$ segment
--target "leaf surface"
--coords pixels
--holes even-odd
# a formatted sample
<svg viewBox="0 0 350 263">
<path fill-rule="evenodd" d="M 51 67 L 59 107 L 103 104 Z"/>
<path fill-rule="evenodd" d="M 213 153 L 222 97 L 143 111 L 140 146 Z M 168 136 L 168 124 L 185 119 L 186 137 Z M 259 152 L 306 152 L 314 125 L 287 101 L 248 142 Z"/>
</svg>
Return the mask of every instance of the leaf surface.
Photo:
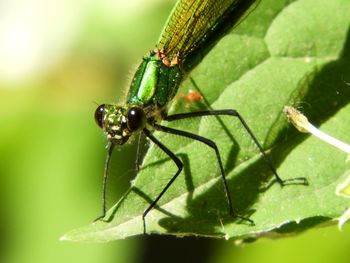
<svg viewBox="0 0 350 263">
<path fill-rule="evenodd" d="M 178 93 L 183 95 L 190 89 L 198 89 L 203 96 L 204 100 L 188 107 L 177 97 L 169 113 L 184 112 L 195 109 L 235 109 L 242 115 L 270 156 L 282 179 L 301 177 L 307 178 L 309 186 L 293 185 L 282 187 L 274 181 L 273 175 L 261 157 L 258 150 L 238 121 L 231 117 L 209 117 L 162 124 L 193 132 L 214 140 L 220 149 L 235 210 L 240 214 L 255 221 L 253 226 L 229 216 L 221 178 L 214 151 L 204 145 L 187 139 L 155 132 L 156 137 L 178 155 L 184 164 L 184 170 L 146 218 L 148 233 L 184 235 L 199 235 L 231 239 L 254 238 L 261 235 L 272 234 L 293 233 L 307 229 L 321 222 L 340 216 L 349 205 L 349 201 L 335 195 L 335 187 L 343 178 L 346 155 L 315 138 L 297 132 L 287 121 L 282 111 L 285 105 L 300 106 L 302 111 L 311 121 L 323 130 L 344 141 L 350 142 L 350 85 L 350 2 L 346 0 L 313 0 L 285 1 L 264 0 L 257 8 L 240 26 L 224 37 L 191 74 L 192 81 L 188 78 L 182 85 Z M 68 233 L 62 238 L 77 241 L 102 242 L 143 234 L 142 214 L 149 204 L 161 191 L 176 171 L 176 165 L 158 148 L 152 144 L 142 164 L 142 169 L 128 192 L 108 213 L 109 222 L 99 221 Z"/>
</svg>

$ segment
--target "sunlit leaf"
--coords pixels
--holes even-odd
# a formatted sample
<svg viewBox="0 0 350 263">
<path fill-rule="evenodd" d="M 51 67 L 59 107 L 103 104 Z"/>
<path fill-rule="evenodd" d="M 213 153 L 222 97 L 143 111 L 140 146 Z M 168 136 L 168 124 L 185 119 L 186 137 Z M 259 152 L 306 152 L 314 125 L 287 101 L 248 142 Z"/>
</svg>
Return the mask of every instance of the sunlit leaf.
<svg viewBox="0 0 350 263">
<path fill-rule="evenodd" d="M 299 106 L 312 122 L 336 137 L 350 142 L 350 108 L 347 104 L 350 100 L 350 26 L 350 2 L 346 0 L 317 0 L 283 1 L 265 0 L 258 7 L 238 28 L 224 38 L 191 74 L 193 81 L 186 80 L 178 93 L 193 89 L 199 89 L 204 98 L 201 107 L 216 109 L 237 109 L 250 126 L 269 154 L 282 178 L 306 177 L 309 182 L 308 186 L 294 184 L 283 188 L 275 182 L 272 174 L 247 134 L 234 118 L 204 118 L 200 120 L 171 123 L 172 128 L 186 129 L 212 139 L 217 143 L 222 155 L 236 212 L 255 221 L 253 226 L 229 216 L 218 167 L 213 151 L 199 143 L 173 136 L 155 133 L 158 138 L 181 158 L 186 167 L 183 172 L 158 203 L 158 208 L 151 211 L 146 219 L 148 233 L 159 233 L 179 235 L 197 235 L 236 239 L 255 237 L 269 233 L 295 233 L 341 215 L 349 205 L 347 200 L 335 195 L 335 187 L 343 178 L 346 154 L 309 136 L 301 134 L 289 125 L 282 111 L 285 105 Z M 151 146 L 145 158 L 142 169 L 129 192 L 108 212 L 109 223 L 100 221 L 68 233 L 63 239 L 80 241 L 103 242 L 143 234 L 142 213 L 160 192 L 176 171 L 176 167 L 157 147 Z M 180 108 L 177 103 L 170 112 L 186 111 L 186 108 Z"/>
</svg>

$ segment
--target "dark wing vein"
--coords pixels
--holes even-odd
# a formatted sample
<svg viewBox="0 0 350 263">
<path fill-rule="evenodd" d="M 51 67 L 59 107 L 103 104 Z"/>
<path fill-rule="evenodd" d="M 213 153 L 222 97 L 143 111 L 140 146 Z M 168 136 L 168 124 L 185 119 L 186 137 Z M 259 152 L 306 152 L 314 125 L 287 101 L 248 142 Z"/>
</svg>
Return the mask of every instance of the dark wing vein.
<svg viewBox="0 0 350 263">
<path fill-rule="evenodd" d="M 181 0 L 178 1 L 169 18 L 162 32 L 157 45 L 157 48 L 164 49 L 170 58 L 177 56 L 185 60 L 189 55 L 194 54 L 197 49 L 202 48 L 206 48 L 210 45 L 215 44 L 218 38 L 222 37 L 228 30 L 238 24 L 242 19 L 260 0 Z"/>
<path fill-rule="evenodd" d="M 184 57 L 190 52 L 192 52 L 206 36 L 210 30 L 212 30 L 219 19 L 225 12 L 229 8 L 240 0 L 209 0 L 205 1 L 201 0 L 182 0 L 177 3 L 160 37 L 158 47 L 164 49 L 170 55 L 174 55 L 179 54 Z"/>
</svg>

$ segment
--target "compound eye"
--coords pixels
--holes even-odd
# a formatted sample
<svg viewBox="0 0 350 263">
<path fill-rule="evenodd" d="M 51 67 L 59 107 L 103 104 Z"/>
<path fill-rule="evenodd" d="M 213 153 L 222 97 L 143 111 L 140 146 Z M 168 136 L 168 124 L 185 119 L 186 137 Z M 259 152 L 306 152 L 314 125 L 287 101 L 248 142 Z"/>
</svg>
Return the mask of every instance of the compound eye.
<svg viewBox="0 0 350 263">
<path fill-rule="evenodd" d="M 95 111 L 95 116 L 94 114 L 95 120 L 97 124 L 100 128 L 103 128 L 103 123 L 105 111 L 105 104 L 101 104 L 103 105 L 98 106 L 96 110 Z"/>
<path fill-rule="evenodd" d="M 131 131 L 135 131 L 142 127 L 144 120 L 144 114 L 142 110 L 140 108 L 136 107 L 131 107 L 128 113 L 127 120 L 128 120 L 127 123 L 128 127 Z"/>
</svg>

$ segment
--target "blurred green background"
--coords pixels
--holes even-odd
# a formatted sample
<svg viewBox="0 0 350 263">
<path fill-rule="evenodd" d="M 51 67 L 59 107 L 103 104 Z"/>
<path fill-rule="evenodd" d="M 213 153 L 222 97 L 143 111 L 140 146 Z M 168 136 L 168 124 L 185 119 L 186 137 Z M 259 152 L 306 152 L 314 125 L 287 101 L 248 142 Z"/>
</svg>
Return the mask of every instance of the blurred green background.
<svg viewBox="0 0 350 263">
<path fill-rule="evenodd" d="M 0 5 L 0 154 L 0 202 L 2 215 L 0 219 L 0 262 L 183 262 L 296 262 L 328 262 L 332 260 L 338 262 L 348 262 L 348 248 L 350 244 L 350 229 L 347 225 L 342 233 L 335 226 L 316 229 L 298 236 L 276 240 L 264 239 L 238 248 L 232 242 L 194 238 L 179 238 L 157 236 L 132 238 L 107 244 L 79 244 L 59 241 L 59 237 L 69 230 L 89 223 L 100 214 L 101 181 L 105 155 L 105 138 L 94 122 L 93 115 L 97 103 L 115 102 L 125 93 L 125 88 L 140 57 L 156 43 L 158 35 L 175 1 L 171 0 L 100 0 L 60 0 L 1 0 Z M 131 144 L 124 146 L 123 152 L 115 151 L 114 160 L 123 159 L 123 166 L 113 165 L 112 172 L 116 177 L 114 193 L 117 200 L 126 189 L 133 175 L 135 147 Z"/>
</svg>

